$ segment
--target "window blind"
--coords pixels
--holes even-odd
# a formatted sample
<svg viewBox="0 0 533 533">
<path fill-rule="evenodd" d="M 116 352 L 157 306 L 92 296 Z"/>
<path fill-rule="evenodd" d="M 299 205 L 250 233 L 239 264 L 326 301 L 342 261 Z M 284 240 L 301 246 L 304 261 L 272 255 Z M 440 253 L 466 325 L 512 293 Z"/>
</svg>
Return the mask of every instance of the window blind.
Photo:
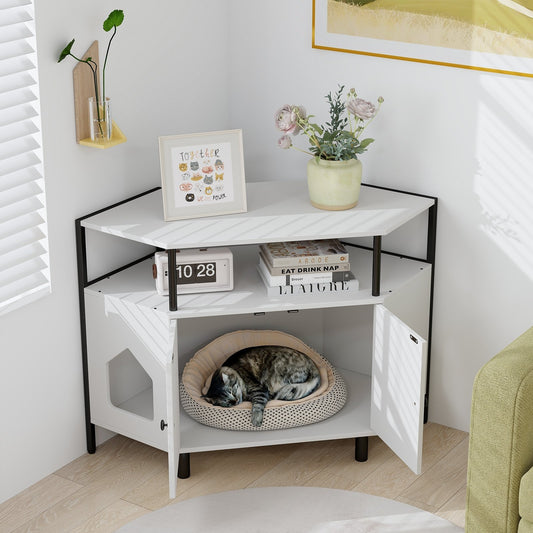
<svg viewBox="0 0 533 533">
<path fill-rule="evenodd" d="M 0 315 L 26 304 L 50 292 L 50 282 L 43 168 L 42 163 L 41 134 L 33 0 L 0 0 Z"/>
</svg>

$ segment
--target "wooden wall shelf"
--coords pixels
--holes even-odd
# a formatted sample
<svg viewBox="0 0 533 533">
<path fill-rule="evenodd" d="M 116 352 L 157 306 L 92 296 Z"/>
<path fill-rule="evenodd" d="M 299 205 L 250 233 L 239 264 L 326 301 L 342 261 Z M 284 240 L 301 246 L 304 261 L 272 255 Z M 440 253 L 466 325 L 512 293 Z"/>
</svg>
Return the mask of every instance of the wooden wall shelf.
<svg viewBox="0 0 533 533">
<path fill-rule="evenodd" d="M 85 64 L 78 62 L 73 70 L 74 102 L 75 110 L 76 142 L 81 145 L 104 149 L 126 142 L 126 137 L 118 127 L 114 121 L 112 127 L 112 136 L 111 140 L 103 142 L 96 142 L 91 140 L 89 119 L 88 112 L 88 99 L 94 96 L 94 83 L 91 69 Z M 99 54 L 98 41 L 94 41 L 82 57 L 82 60 L 92 56 L 99 65 Z M 98 69 L 97 78 L 98 87 L 100 92 L 100 72 Z"/>
</svg>

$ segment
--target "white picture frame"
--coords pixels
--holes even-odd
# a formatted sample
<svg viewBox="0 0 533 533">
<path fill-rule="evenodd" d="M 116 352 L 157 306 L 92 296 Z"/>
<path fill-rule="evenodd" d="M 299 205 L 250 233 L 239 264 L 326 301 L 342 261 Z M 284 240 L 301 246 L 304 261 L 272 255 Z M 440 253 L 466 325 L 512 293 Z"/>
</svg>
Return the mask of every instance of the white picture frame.
<svg viewBox="0 0 533 533">
<path fill-rule="evenodd" d="M 411 30 L 412 42 L 394 39 L 391 35 L 386 17 L 376 16 L 371 29 L 358 18 L 359 30 L 334 30 L 332 26 L 338 24 L 346 26 L 350 24 L 347 14 L 341 17 L 332 15 L 331 22 L 329 19 L 332 7 L 332 0 L 313 0 L 312 35 L 312 47 L 318 49 L 394 59 L 474 70 L 527 77 L 533 77 L 533 51 L 529 57 L 522 53 L 513 55 L 513 50 L 531 50 L 533 43 L 510 35 L 504 36 L 505 42 L 499 47 L 507 52 L 495 52 L 490 50 L 480 51 L 469 49 L 452 48 L 444 45 L 436 46 L 416 41 Z M 527 9 L 513 0 L 500 0 L 499 9 L 508 9 L 507 5 L 513 6 L 526 12 L 523 18 L 533 20 L 533 11 Z M 453 22 L 447 22 L 452 25 L 449 31 L 453 31 Z"/>
<path fill-rule="evenodd" d="M 159 146 L 164 219 L 166 221 L 239 213 L 247 211 L 242 135 L 242 129 L 163 136 L 159 136 Z"/>
</svg>

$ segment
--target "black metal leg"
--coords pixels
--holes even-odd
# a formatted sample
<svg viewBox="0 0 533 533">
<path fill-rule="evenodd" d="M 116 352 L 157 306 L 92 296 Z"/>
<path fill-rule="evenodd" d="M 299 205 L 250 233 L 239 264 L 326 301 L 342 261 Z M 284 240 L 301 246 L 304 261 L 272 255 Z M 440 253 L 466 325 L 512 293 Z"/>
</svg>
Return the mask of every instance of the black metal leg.
<svg viewBox="0 0 533 533">
<path fill-rule="evenodd" d="M 190 453 L 184 453 L 179 455 L 178 472 L 178 478 L 185 479 L 190 477 Z"/>
<path fill-rule="evenodd" d="M 368 437 L 356 437 L 355 440 L 355 460 L 359 462 L 363 462 L 367 461 L 368 457 Z"/>
<path fill-rule="evenodd" d="M 87 338 L 85 313 L 84 290 L 88 280 L 87 267 L 86 240 L 85 228 L 81 224 L 81 220 L 76 220 L 75 228 L 76 232 L 77 265 L 78 277 L 78 288 L 80 319 L 80 329 L 82 360 L 85 412 L 86 436 L 87 452 L 94 455 L 96 449 L 95 425 L 91 423 L 88 370 L 88 361 Z"/>
<path fill-rule="evenodd" d="M 438 201 L 435 197 L 435 202 L 433 206 L 429 208 L 428 213 L 427 248 L 426 259 L 431 265 L 431 277 L 429 313 L 428 342 L 427 353 L 428 355 L 426 377 L 426 392 L 424 400 L 424 423 L 428 423 L 428 405 L 429 393 L 430 373 L 431 359 L 432 337 L 433 309 L 434 287 L 436 248 L 437 220 Z"/>
<path fill-rule="evenodd" d="M 169 297 L 169 311 L 177 311 L 177 288 L 176 265 L 176 250 L 174 249 L 167 250 L 168 260 L 168 275 Z"/>
<path fill-rule="evenodd" d="M 373 236 L 373 259 L 372 282 L 372 296 L 380 296 L 380 288 L 381 266 L 381 254 L 382 236 Z"/>
</svg>

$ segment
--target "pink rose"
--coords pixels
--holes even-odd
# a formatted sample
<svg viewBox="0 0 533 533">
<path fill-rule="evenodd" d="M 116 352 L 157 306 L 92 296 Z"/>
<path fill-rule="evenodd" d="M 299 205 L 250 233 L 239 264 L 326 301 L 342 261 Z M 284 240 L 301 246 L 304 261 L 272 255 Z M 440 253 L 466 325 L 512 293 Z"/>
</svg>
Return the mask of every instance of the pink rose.
<svg viewBox="0 0 533 533">
<path fill-rule="evenodd" d="M 278 129 L 282 132 L 286 134 L 291 134 L 296 135 L 300 130 L 298 123 L 298 115 L 302 109 L 305 116 L 305 110 L 296 106 L 285 105 L 280 109 L 278 110 L 275 116 L 275 124 Z"/>
<path fill-rule="evenodd" d="M 351 99 L 347 104 L 346 107 L 348 111 L 357 117 L 363 120 L 367 120 L 371 118 L 375 115 L 376 111 L 375 106 L 371 103 L 367 101 L 360 98 Z"/>
<path fill-rule="evenodd" d="M 283 149 L 287 149 L 291 147 L 292 145 L 292 140 L 290 136 L 288 135 L 283 135 L 278 141 L 278 146 Z"/>
</svg>

